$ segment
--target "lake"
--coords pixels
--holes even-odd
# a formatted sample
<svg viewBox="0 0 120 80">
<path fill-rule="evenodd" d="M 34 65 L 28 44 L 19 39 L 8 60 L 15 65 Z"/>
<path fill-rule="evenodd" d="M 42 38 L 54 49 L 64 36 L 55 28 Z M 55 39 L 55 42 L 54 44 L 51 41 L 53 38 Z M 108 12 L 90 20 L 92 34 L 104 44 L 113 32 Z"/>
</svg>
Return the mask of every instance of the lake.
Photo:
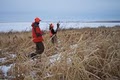
<svg viewBox="0 0 120 80">
<path fill-rule="evenodd" d="M 100 22 L 101 23 L 97 22 L 98 23 L 92 22 L 93 23 L 87 22 L 61 22 L 60 24 L 60 28 L 77 28 L 92 27 L 100 27 L 101 26 L 112 27 L 116 25 L 120 25 L 120 23 L 108 23 L 110 22 L 106 23 L 102 22 L 104 23 Z M 33 22 L 9 22 L 7 23 L 3 22 L 5 23 L 0 23 L 0 32 L 16 31 L 27 31 L 31 30 L 31 23 Z M 49 28 L 49 26 L 50 22 L 41 22 L 39 25 L 42 30 L 48 30 Z M 56 22 L 52 23 L 54 24 L 54 28 L 56 28 Z"/>
</svg>

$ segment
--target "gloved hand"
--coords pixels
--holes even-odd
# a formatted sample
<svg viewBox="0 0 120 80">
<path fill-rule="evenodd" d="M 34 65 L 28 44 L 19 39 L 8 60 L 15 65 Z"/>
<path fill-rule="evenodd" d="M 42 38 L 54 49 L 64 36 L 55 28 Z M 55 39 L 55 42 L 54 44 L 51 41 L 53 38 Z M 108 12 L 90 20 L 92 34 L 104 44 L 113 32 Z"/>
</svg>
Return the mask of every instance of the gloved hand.
<svg viewBox="0 0 120 80">
<path fill-rule="evenodd" d="M 59 28 L 60 24 L 58 22 L 57 24 L 57 28 Z"/>
</svg>

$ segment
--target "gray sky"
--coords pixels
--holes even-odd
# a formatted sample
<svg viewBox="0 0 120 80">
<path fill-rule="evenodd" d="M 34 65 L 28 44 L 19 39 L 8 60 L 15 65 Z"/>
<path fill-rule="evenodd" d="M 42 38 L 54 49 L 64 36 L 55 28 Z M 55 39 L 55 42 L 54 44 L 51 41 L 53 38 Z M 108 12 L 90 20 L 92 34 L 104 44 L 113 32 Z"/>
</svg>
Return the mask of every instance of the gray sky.
<svg viewBox="0 0 120 80">
<path fill-rule="evenodd" d="M 120 0 L 0 0 L 0 22 L 7 22 L 24 21 L 33 21 L 34 18 L 38 16 L 39 17 L 44 21 L 51 20 L 55 20 L 59 21 L 64 20 L 81 20 L 79 21 L 88 20 L 120 20 Z"/>
</svg>

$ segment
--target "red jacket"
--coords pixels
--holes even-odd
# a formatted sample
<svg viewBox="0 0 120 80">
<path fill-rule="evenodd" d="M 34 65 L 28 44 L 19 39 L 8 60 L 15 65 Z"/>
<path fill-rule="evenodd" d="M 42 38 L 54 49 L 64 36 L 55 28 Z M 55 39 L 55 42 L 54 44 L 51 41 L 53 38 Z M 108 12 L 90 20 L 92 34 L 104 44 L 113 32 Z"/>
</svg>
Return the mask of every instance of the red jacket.
<svg viewBox="0 0 120 80">
<path fill-rule="evenodd" d="M 33 42 L 36 42 L 34 43 L 38 42 L 42 42 L 43 41 L 42 32 L 40 28 L 39 27 L 39 23 L 35 22 L 33 23 L 32 23 L 31 27 L 32 25 L 32 32 Z"/>
</svg>

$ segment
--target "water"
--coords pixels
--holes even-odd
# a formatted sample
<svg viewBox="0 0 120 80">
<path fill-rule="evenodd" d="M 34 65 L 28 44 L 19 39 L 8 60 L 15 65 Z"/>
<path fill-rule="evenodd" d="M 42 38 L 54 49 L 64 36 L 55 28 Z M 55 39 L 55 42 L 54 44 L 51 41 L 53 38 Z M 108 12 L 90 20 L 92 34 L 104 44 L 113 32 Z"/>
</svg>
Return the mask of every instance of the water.
<svg viewBox="0 0 120 80">
<path fill-rule="evenodd" d="M 32 22 L 13 22 L 9 23 L 0 23 L 0 32 L 4 32 L 13 31 L 27 31 L 31 30 L 32 27 L 31 26 Z M 45 22 L 41 23 L 40 22 L 40 27 L 42 30 L 46 30 L 47 26 L 47 23 L 43 23 Z"/>
<path fill-rule="evenodd" d="M 17 31 L 27 31 L 31 30 L 31 23 L 33 22 L 12 22 L 10 23 L 0 23 L 0 32 Z M 102 26 L 111 27 L 116 25 L 120 25 L 120 23 L 89 23 L 85 22 L 87 23 L 83 22 L 85 23 L 79 22 L 63 22 L 61 23 L 60 24 L 60 28 L 76 28 L 91 27 L 97 27 Z M 40 24 L 40 28 L 43 30 L 48 30 L 49 28 L 49 26 L 50 22 L 41 22 Z M 54 21 L 53 25 L 54 23 L 54 28 L 56 28 L 56 24 Z"/>
</svg>

